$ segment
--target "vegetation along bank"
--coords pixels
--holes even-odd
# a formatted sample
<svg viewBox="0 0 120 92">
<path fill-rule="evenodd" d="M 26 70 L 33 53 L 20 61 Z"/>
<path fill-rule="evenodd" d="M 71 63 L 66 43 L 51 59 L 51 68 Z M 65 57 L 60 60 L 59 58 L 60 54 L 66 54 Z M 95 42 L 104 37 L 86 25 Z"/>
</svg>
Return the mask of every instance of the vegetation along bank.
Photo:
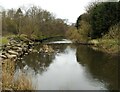
<svg viewBox="0 0 120 92">
<path fill-rule="evenodd" d="M 77 27 L 72 26 L 66 34 L 69 39 L 73 40 L 73 42 L 78 42 L 76 43 L 82 42 L 93 43 L 94 45 L 94 47 L 93 48 L 104 52 L 112 54 L 116 54 L 120 52 L 120 19 L 120 1 L 118 2 L 95 2 L 90 4 L 87 8 L 85 13 L 79 16 L 75 25 Z"/>
</svg>

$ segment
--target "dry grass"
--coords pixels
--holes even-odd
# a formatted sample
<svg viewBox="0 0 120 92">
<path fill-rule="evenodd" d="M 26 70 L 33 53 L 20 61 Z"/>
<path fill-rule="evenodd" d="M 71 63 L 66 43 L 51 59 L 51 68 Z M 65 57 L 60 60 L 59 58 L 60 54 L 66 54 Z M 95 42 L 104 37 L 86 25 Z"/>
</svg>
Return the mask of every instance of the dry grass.
<svg viewBox="0 0 120 92">
<path fill-rule="evenodd" d="M 15 68 L 14 64 L 15 66 L 14 62 L 7 60 L 3 62 L 5 63 L 2 64 L 2 89 L 4 90 L 9 89 L 10 90 L 13 86 L 14 72 Z"/>
<path fill-rule="evenodd" d="M 22 73 L 22 74 L 19 75 L 17 80 L 15 81 L 14 86 L 15 90 L 33 90 L 32 84 L 30 79 L 29 79 L 25 76 L 26 75 Z"/>
<path fill-rule="evenodd" d="M 20 73 L 17 78 L 16 81 L 14 77 L 15 71 L 15 62 L 13 61 L 7 60 L 3 62 L 5 63 L 2 64 L 2 90 L 33 90 L 32 83 L 30 79 L 26 76 L 25 75 L 24 73 Z"/>
<path fill-rule="evenodd" d="M 2 88 L 2 66 L 1 57 L 0 59 L 0 92 L 1 92 Z"/>
<path fill-rule="evenodd" d="M 97 39 L 93 40 L 89 41 L 89 42 L 94 44 L 95 47 L 96 45 L 98 49 L 96 50 L 98 50 L 112 54 L 116 54 L 120 52 L 120 49 L 118 48 L 120 48 L 118 39 Z"/>
</svg>

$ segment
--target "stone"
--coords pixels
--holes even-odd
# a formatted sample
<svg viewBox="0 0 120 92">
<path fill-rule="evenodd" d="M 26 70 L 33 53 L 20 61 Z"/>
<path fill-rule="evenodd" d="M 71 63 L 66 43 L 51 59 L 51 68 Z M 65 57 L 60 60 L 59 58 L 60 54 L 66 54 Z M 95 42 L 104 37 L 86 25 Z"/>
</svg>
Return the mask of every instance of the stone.
<svg viewBox="0 0 120 92">
<path fill-rule="evenodd" d="M 17 50 L 19 48 L 17 47 L 12 47 L 13 50 Z"/>
<path fill-rule="evenodd" d="M 7 59 L 7 56 L 5 55 L 0 55 L 1 58 L 6 59 Z"/>
<path fill-rule="evenodd" d="M 33 42 L 29 42 L 29 45 L 34 45 L 34 43 Z"/>
<path fill-rule="evenodd" d="M 10 50 L 8 52 L 9 54 L 18 55 L 18 52 L 17 52 Z"/>
<path fill-rule="evenodd" d="M 17 55 L 11 55 L 7 53 L 6 56 L 9 58 L 7 59 L 12 59 L 15 58 L 13 59 L 17 58 Z"/>
<path fill-rule="evenodd" d="M 45 53 L 48 53 L 48 50 L 45 50 Z"/>
<path fill-rule="evenodd" d="M 21 44 L 17 44 L 18 47 L 21 47 Z"/>
<path fill-rule="evenodd" d="M 18 47 L 18 51 L 22 51 L 22 48 L 20 47 Z"/>
<path fill-rule="evenodd" d="M 43 50 L 41 47 L 39 51 L 42 52 Z"/>
<path fill-rule="evenodd" d="M 16 50 L 18 53 L 18 51 L 22 51 L 22 48 L 20 47 L 12 47 L 12 50 Z"/>
<path fill-rule="evenodd" d="M 28 55 L 28 53 L 25 53 L 25 55 Z"/>
<path fill-rule="evenodd" d="M 27 52 L 28 49 L 24 47 L 23 50 L 25 52 Z"/>
<path fill-rule="evenodd" d="M 53 48 L 51 47 L 49 47 L 49 52 L 54 52 Z"/>
<path fill-rule="evenodd" d="M 29 49 L 30 52 L 34 51 L 32 50 L 34 49 Z"/>
<path fill-rule="evenodd" d="M 8 50 L 11 49 L 11 46 L 7 45 L 9 46 L 6 46 L 7 51 Z"/>
</svg>

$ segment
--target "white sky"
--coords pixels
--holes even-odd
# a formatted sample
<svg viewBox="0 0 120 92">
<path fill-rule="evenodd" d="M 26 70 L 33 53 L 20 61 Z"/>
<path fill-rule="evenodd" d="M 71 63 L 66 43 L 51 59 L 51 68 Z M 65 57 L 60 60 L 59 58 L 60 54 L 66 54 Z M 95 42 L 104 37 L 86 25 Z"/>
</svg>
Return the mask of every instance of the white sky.
<svg viewBox="0 0 120 92">
<path fill-rule="evenodd" d="M 55 14 L 56 16 L 56 17 L 64 19 L 68 19 L 69 22 L 75 23 L 77 19 L 77 17 L 81 14 L 85 12 L 85 7 L 87 7 L 87 5 L 88 5 L 90 1 L 95 1 L 93 0 L 0 0 L 0 6 L 4 7 L 6 9 L 17 8 L 24 5 L 24 6 L 29 5 L 34 5 L 39 6 L 43 9 L 45 9 Z"/>
</svg>

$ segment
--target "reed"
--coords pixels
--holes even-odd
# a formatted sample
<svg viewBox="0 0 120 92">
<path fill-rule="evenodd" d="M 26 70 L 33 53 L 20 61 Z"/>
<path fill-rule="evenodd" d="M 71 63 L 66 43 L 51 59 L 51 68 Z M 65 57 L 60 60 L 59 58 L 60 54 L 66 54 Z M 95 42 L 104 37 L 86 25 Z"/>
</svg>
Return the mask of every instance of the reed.
<svg viewBox="0 0 120 92">
<path fill-rule="evenodd" d="M 30 78 L 27 77 L 29 76 L 27 76 L 23 73 L 22 72 L 18 74 L 17 78 L 15 80 L 15 62 L 10 60 L 8 60 L 4 61 L 4 63 L 2 65 L 2 90 L 33 90 L 32 82 Z"/>
</svg>

